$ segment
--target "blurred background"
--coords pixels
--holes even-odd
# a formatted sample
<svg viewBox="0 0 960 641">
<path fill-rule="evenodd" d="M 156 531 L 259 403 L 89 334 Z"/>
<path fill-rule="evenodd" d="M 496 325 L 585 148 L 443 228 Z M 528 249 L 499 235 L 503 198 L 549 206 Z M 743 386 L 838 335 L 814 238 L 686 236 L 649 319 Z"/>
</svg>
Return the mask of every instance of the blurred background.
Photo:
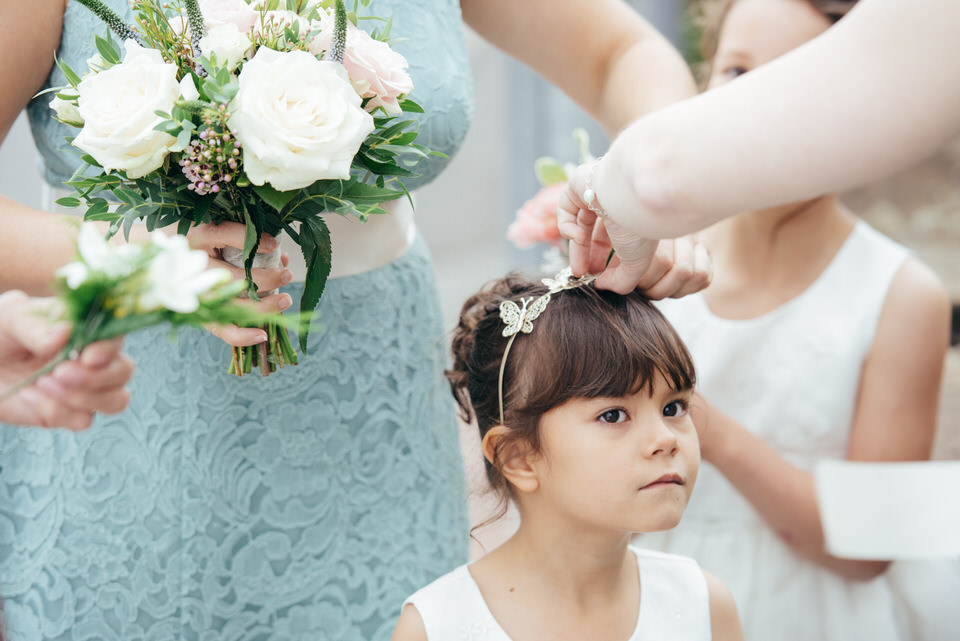
<svg viewBox="0 0 960 641">
<path fill-rule="evenodd" d="M 515 268 L 535 270 L 540 261 L 540 249 L 516 250 L 503 236 L 517 209 L 539 189 L 532 165 L 537 157 L 551 156 L 562 162 L 576 162 L 579 150 L 570 133 L 579 126 L 589 132 L 593 155 L 600 155 L 609 143 L 602 130 L 566 97 L 528 69 L 467 32 L 475 91 L 474 122 L 463 146 L 441 178 L 416 193 L 418 225 L 434 255 L 448 329 L 453 327 L 462 301 L 486 281 Z M 960 301 L 960 141 L 948 144 L 932 158 L 902 173 L 845 195 L 845 202 L 880 231 L 913 249 L 919 257 L 934 269 L 946 285 L 956 306 Z M 40 206 L 40 179 L 34 159 L 35 151 L 25 118 L 21 117 L 0 149 L 0 192 L 25 204 Z M 632 5 L 680 48 L 694 66 L 697 62 L 698 24 L 689 18 L 714 0 L 693 3 L 690 7 L 674 0 L 631 0 Z M 944 379 L 936 458 L 960 458 L 960 347 L 951 348 Z M 475 431 L 464 425 L 463 438 L 474 486 L 481 489 L 483 482 Z M 954 334 L 960 334 L 955 312 Z"/>
</svg>

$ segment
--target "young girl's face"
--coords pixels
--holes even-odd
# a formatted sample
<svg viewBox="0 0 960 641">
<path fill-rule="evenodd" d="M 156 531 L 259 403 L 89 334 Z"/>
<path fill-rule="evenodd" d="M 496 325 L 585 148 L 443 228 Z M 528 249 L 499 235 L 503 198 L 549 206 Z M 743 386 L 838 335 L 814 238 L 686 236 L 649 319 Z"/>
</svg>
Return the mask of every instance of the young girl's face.
<svg viewBox="0 0 960 641">
<path fill-rule="evenodd" d="M 717 50 L 713 60 L 709 88 L 716 87 L 780 56 L 821 34 L 830 26 L 830 21 L 812 6 L 803 0 L 739 0 L 729 9 L 719 34 Z"/>
<path fill-rule="evenodd" d="M 692 491 L 700 460 L 698 438 L 688 410 L 692 391 L 676 392 L 659 376 L 651 396 L 645 388 L 634 394 L 618 398 L 573 399 L 545 413 L 540 420 L 541 455 L 536 464 L 541 494 L 568 518 L 582 524 L 620 532 L 656 531 L 672 528 L 678 523 Z"/>
</svg>

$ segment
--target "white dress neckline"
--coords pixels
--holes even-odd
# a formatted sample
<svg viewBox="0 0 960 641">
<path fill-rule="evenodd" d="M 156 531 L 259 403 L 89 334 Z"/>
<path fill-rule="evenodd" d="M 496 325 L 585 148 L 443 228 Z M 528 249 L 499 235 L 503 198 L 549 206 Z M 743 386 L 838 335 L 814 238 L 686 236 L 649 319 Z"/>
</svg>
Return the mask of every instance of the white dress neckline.
<svg viewBox="0 0 960 641">
<path fill-rule="evenodd" d="M 490 621 L 490 629 L 494 630 L 498 636 L 501 636 L 503 641 L 514 641 L 504 630 L 490 609 L 477 583 L 469 569 L 469 565 L 465 565 L 458 568 L 457 573 L 462 573 L 470 590 L 470 597 L 476 601 L 476 608 Z M 633 555 L 637 568 L 638 579 L 640 583 L 640 597 L 638 607 L 636 624 L 630 636 L 623 641 L 633 641 L 642 638 L 641 634 L 645 617 L 646 608 L 644 608 L 644 586 L 642 564 L 633 549 L 628 551 Z"/>
</svg>

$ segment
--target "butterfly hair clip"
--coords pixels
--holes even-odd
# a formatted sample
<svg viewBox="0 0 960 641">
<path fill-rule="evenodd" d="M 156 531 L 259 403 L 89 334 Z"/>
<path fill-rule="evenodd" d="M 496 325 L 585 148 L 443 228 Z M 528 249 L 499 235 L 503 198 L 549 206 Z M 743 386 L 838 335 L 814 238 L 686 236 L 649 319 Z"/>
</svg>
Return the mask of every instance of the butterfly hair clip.
<svg viewBox="0 0 960 641">
<path fill-rule="evenodd" d="M 586 274 L 576 277 L 572 274 L 572 268 L 568 266 L 562 270 L 554 278 L 544 278 L 540 281 L 549 288 L 549 293 L 553 294 L 561 291 L 579 288 L 588 285 L 597 279 L 598 275 Z"/>
<path fill-rule="evenodd" d="M 536 298 L 521 298 L 519 306 L 515 301 L 505 300 L 501 303 L 499 309 L 500 317 L 505 325 L 501 335 L 509 338 L 501 362 L 498 381 L 498 392 L 500 419 L 500 423 L 504 424 L 503 397 L 503 378 L 508 354 L 517 335 L 521 333 L 528 334 L 533 331 L 533 322 L 543 313 L 551 299 L 551 295 L 561 291 L 579 288 L 592 283 L 598 276 L 588 274 L 574 278 L 571 267 L 567 267 L 552 278 L 544 278 L 541 282 L 548 287 L 548 292 Z"/>
</svg>

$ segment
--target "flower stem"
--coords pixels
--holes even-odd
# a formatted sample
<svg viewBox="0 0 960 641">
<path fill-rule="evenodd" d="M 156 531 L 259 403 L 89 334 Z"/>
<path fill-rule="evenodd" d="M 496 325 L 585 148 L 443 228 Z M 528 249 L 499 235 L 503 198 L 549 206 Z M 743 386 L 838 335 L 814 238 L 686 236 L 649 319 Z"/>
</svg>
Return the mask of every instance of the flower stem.
<svg viewBox="0 0 960 641">
<path fill-rule="evenodd" d="M 22 389 L 31 385 L 54 369 L 60 364 L 70 359 L 72 353 L 74 353 L 74 346 L 68 346 L 62 350 L 50 361 L 46 365 L 29 376 L 0 393 L 0 402 L 7 400 Z"/>
</svg>

